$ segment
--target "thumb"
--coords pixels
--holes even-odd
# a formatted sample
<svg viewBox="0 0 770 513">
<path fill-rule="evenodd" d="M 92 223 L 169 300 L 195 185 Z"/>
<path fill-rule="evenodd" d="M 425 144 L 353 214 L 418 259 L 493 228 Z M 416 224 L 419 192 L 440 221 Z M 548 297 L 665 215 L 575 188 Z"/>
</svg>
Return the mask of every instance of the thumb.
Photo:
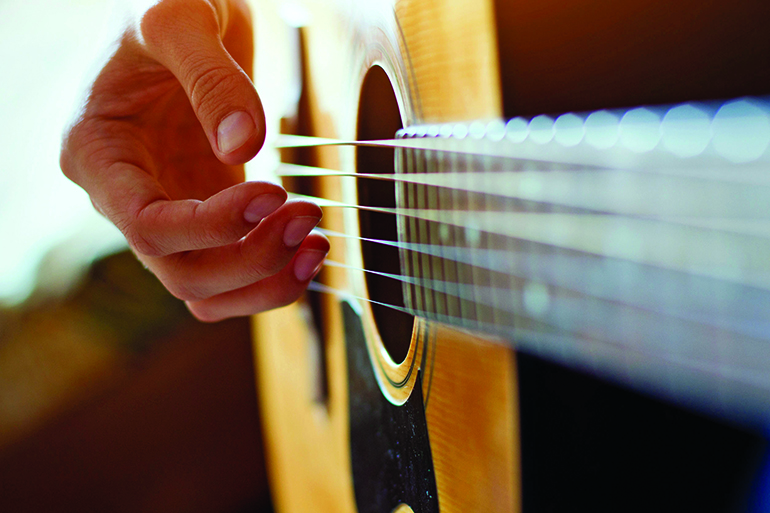
<svg viewBox="0 0 770 513">
<path fill-rule="evenodd" d="M 264 112 L 258 95 L 250 78 L 225 48 L 222 39 L 227 29 L 227 21 L 232 17 L 228 11 L 230 3 L 225 1 L 189 0 L 164 0 L 156 4 L 146 12 L 141 21 L 141 32 L 146 48 L 152 57 L 169 69 L 181 84 L 216 156 L 225 164 L 234 165 L 248 161 L 258 152 L 264 142 L 265 132 Z M 250 57 L 253 43 L 251 30 L 236 30 L 228 39 L 235 37 L 243 40 L 234 42 L 241 48 L 246 47 L 250 50 L 242 53 Z"/>
</svg>

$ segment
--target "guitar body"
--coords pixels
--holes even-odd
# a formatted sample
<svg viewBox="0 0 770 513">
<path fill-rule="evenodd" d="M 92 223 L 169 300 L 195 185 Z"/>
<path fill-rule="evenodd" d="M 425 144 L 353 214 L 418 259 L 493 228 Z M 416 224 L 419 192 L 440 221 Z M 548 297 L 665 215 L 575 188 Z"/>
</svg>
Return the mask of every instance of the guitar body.
<svg viewBox="0 0 770 513">
<path fill-rule="evenodd" d="M 499 340 L 404 314 L 384 312 L 377 303 L 404 304 L 403 291 L 355 270 L 371 268 L 379 257 L 382 271 L 399 274 L 398 253 L 381 256 L 356 239 L 334 238 L 329 259 L 349 267 L 325 267 L 318 279 L 338 294 L 309 293 L 304 301 L 254 318 L 255 358 L 268 468 L 275 507 L 282 512 L 517 512 L 522 505 L 517 354 Z M 586 48 L 570 48 L 569 23 L 559 17 L 560 7 L 549 1 L 541 11 L 524 2 L 493 2 L 462 0 L 401 0 L 394 2 L 309 2 L 280 6 L 267 2 L 256 4 L 257 85 L 265 105 L 270 131 L 346 140 L 391 139 L 399 128 L 415 125 L 467 122 L 541 113 L 687 100 L 688 90 L 699 99 L 759 93 L 767 68 L 748 74 L 738 87 L 714 80 L 699 62 L 685 68 L 671 91 L 655 73 L 644 79 L 631 72 L 633 64 L 582 56 L 617 34 L 600 33 Z M 393 151 L 323 147 L 281 151 L 281 161 L 351 173 L 393 173 Z M 326 208 L 323 229 L 358 237 L 402 240 L 408 226 L 362 215 L 353 209 Z M 332 176 L 284 180 L 288 190 L 351 205 L 380 197 L 352 179 Z M 561 21 L 563 40 L 547 39 L 538 48 L 545 61 L 519 53 L 544 19 Z M 675 67 L 688 58 L 688 51 L 658 45 L 652 52 L 667 58 L 662 67 Z M 604 7 L 623 19 L 639 14 L 608 3 Z M 520 81 L 517 72 L 538 72 L 543 80 Z M 631 30 L 629 48 L 636 48 L 645 38 Z M 702 27 L 721 18 L 717 8 Z M 642 18 L 651 26 L 662 20 Z"/>
<path fill-rule="evenodd" d="M 388 405 L 409 402 L 419 387 L 427 433 L 414 450 L 429 457 L 438 497 L 432 500 L 444 511 L 514 511 L 519 503 L 517 405 L 514 352 L 506 347 L 425 321 L 408 319 L 408 329 L 399 343 L 408 345 L 408 356 L 396 365 L 385 348 L 369 302 L 320 297 L 322 321 L 314 325 L 307 301 L 258 316 L 254 322 L 258 386 L 265 425 L 265 443 L 276 505 L 280 511 L 317 511 L 321 512 L 390 511 L 401 503 L 387 504 L 385 509 L 360 509 L 355 494 L 370 476 L 354 474 L 351 464 L 363 473 L 368 467 L 374 474 L 389 462 L 387 454 L 351 455 L 351 422 L 367 420 L 351 418 L 351 376 L 358 372 L 378 372 L 379 399 Z M 313 21 L 301 30 L 306 54 L 304 79 L 307 105 L 302 123 L 311 124 L 311 135 L 356 139 L 359 100 L 367 72 L 374 66 L 380 82 L 370 88 L 373 96 L 366 108 L 377 111 L 380 93 L 382 104 L 397 99 L 397 114 L 405 126 L 428 118 L 437 122 L 501 117 L 491 5 L 471 1 L 457 2 L 416 1 L 399 3 L 395 10 L 386 2 L 370 5 L 372 12 L 337 12 L 325 4 L 307 13 Z M 364 277 L 341 269 L 325 269 L 324 282 L 362 297 L 370 297 Z M 339 179 L 325 178 L 311 184 L 316 195 L 356 204 L 356 192 Z M 335 149 L 314 152 L 313 164 L 327 169 L 355 169 L 354 155 Z M 340 232 L 358 232 L 356 215 L 331 209 L 326 211 L 322 227 Z M 360 244 L 333 242 L 329 259 L 362 265 Z M 351 369 L 349 340 L 357 322 L 362 326 L 364 358 L 356 364 L 367 368 Z M 394 482 L 379 482 L 382 489 L 402 486 L 398 472 L 383 477 Z M 435 21 L 430 31 L 425 31 L 426 12 Z M 429 511 L 420 504 L 412 504 L 415 511 Z M 406 492 L 427 495 L 425 489 Z"/>
</svg>

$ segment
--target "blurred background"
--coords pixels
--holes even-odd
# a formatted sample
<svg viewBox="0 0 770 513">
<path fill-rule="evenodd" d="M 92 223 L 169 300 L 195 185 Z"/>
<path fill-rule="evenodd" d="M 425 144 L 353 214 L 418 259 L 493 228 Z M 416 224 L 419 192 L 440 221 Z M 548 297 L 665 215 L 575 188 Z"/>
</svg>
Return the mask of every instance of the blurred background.
<svg viewBox="0 0 770 513">
<path fill-rule="evenodd" d="M 94 211 L 86 194 L 60 174 L 58 159 L 60 139 L 116 23 L 110 2 L 102 0 L 0 0 L 0 263 L 0 511 L 262 511 L 269 508 L 262 464 L 248 321 L 244 319 L 206 326 L 199 323 L 132 257 L 118 231 Z"/>
<path fill-rule="evenodd" d="M 93 65 L 107 42 L 111 2 L 88 0 L 1 0 L 0 5 L 0 92 L 2 100 L 0 104 L 0 147 L 3 158 L 0 179 L 0 238 L 3 250 L 0 254 L 0 301 L 6 305 L 18 304 L 29 296 L 34 287 L 38 270 L 51 251 L 58 254 L 48 262 L 50 276 L 40 286 L 52 291 L 69 287 L 84 262 L 124 247 L 120 234 L 94 211 L 85 193 L 60 174 L 58 162 L 59 146 L 64 128 L 71 117 Z"/>
</svg>

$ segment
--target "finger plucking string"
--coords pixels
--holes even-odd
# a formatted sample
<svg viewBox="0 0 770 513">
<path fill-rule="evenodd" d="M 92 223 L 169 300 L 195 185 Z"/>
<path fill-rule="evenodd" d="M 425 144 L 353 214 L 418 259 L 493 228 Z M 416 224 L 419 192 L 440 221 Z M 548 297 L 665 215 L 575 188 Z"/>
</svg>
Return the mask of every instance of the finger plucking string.
<svg viewBox="0 0 770 513">
<path fill-rule="evenodd" d="M 308 235 L 321 219 L 321 209 L 310 202 L 291 201 L 266 218 L 242 239 L 232 244 L 199 251 L 181 253 L 150 261 L 159 278 L 174 295 L 185 300 L 200 300 L 243 287 L 277 274 L 287 265 L 299 250 L 315 249 L 324 252 L 328 251 L 328 242 L 323 235 L 317 234 L 312 238 L 314 246 L 310 248 L 306 247 Z"/>
<path fill-rule="evenodd" d="M 200 320 L 209 322 L 221 320 L 228 317 L 254 314 L 289 304 L 297 300 L 305 290 L 309 281 L 318 271 L 329 248 L 328 240 L 318 233 L 312 232 L 302 243 L 293 259 L 276 274 L 246 286 L 201 300 L 187 301 L 186 303 L 191 312 Z M 299 275 L 301 268 L 305 273 L 311 266 L 310 275 Z"/>
</svg>

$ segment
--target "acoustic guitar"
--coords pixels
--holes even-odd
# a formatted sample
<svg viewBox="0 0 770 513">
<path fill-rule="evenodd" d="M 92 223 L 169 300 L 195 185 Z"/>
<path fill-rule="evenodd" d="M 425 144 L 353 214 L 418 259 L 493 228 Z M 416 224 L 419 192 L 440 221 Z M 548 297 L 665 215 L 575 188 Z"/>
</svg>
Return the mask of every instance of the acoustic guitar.
<svg viewBox="0 0 770 513">
<path fill-rule="evenodd" d="M 557 0 L 404 0 L 340 1 L 255 4 L 257 59 L 255 73 L 268 117 L 275 173 L 294 196 L 314 198 L 325 210 L 321 228 L 333 242 L 329 258 L 302 302 L 254 318 L 255 357 L 268 467 L 275 506 L 281 512 L 497 512 L 522 510 L 534 474 L 527 471 L 529 419 L 545 389 L 557 383 L 563 396 L 585 375 L 616 386 L 679 405 L 748 433 L 770 420 L 770 100 L 770 38 L 765 36 L 770 10 L 766 2 Z M 547 427 L 559 433 L 592 413 L 579 405 Z M 583 509 L 581 496 L 569 496 L 552 483 L 560 505 Z M 748 462 L 761 457 L 762 440 L 741 444 Z M 715 466 L 736 475 L 749 467 L 727 460 Z M 611 481 L 634 465 L 607 471 Z"/>
</svg>

